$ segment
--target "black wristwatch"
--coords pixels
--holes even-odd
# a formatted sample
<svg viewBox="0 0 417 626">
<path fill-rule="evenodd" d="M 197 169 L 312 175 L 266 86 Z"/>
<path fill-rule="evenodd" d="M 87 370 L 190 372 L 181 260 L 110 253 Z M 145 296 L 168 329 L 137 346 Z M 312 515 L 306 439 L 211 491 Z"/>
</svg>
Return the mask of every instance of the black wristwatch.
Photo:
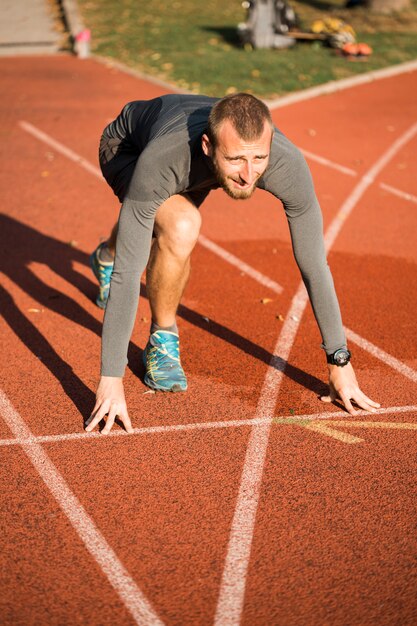
<svg viewBox="0 0 417 626">
<path fill-rule="evenodd" d="M 351 354 L 349 350 L 344 348 L 336 350 L 333 354 L 327 355 L 327 363 L 339 366 L 339 367 L 343 367 L 348 364 L 351 358 Z"/>
</svg>

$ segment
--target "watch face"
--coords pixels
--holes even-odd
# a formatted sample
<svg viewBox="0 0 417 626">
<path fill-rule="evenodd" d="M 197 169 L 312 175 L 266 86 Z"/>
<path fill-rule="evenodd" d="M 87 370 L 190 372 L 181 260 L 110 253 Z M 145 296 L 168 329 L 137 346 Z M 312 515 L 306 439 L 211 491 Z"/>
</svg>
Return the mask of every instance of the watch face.
<svg viewBox="0 0 417 626">
<path fill-rule="evenodd" d="M 344 349 L 340 349 L 334 353 L 334 360 L 337 365 L 341 365 L 341 366 L 345 365 L 349 362 L 350 358 L 350 355 L 348 351 Z"/>
</svg>

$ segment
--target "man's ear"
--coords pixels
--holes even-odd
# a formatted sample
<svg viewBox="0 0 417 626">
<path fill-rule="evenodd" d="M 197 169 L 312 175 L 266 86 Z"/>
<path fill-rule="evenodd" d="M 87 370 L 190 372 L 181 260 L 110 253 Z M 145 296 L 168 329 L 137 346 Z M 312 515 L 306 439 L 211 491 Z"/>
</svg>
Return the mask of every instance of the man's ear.
<svg viewBox="0 0 417 626">
<path fill-rule="evenodd" d="M 213 150 L 212 145 L 209 138 L 207 134 L 203 134 L 202 137 L 202 149 L 205 155 L 209 157 L 212 157 Z"/>
</svg>

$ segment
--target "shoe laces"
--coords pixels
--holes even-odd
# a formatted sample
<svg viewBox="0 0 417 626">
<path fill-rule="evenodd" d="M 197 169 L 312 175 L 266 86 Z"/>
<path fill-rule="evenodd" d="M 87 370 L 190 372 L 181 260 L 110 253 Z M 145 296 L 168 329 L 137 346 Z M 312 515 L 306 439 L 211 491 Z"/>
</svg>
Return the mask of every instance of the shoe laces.
<svg viewBox="0 0 417 626">
<path fill-rule="evenodd" d="M 178 335 L 174 334 L 169 331 L 155 331 L 150 338 L 151 351 L 160 353 L 161 355 L 165 355 L 175 360 L 179 360 L 179 340 Z"/>
</svg>

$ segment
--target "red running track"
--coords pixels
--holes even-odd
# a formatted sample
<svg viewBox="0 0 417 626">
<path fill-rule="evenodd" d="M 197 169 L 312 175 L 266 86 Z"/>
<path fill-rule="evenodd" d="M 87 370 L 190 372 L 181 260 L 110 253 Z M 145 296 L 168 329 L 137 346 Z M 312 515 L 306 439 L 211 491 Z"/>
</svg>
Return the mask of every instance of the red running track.
<svg viewBox="0 0 417 626">
<path fill-rule="evenodd" d="M 198 245 L 193 256 L 193 273 L 179 313 L 183 360 L 190 382 L 188 394 L 149 394 L 142 382 L 141 352 L 149 325 L 148 301 L 142 297 L 131 346 L 125 391 L 136 433 L 129 437 L 116 427 L 111 437 L 84 434 L 81 423 L 91 409 L 98 375 L 101 313 L 92 302 L 95 286 L 86 259 L 116 218 L 118 204 L 97 173 L 97 144 L 102 128 L 128 100 L 161 95 L 163 88 L 95 61 L 61 57 L 1 59 L 1 266 L 2 344 L 0 411 L 1 487 L 2 492 L 0 602 L 1 624 L 47 624 L 286 625 L 411 625 L 417 623 L 416 454 L 416 266 L 417 180 L 414 157 L 417 149 L 416 70 L 276 109 L 273 120 L 307 155 L 323 210 L 329 257 L 361 387 L 383 406 L 378 414 L 349 417 L 337 406 L 323 406 L 317 397 L 324 389 L 326 370 L 316 326 L 301 290 L 281 206 L 260 191 L 247 203 L 234 203 L 221 192 L 213 193 L 203 208 L 203 236 L 260 273 L 253 277 L 247 267 L 233 265 L 205 245 Z M 259 282 L 263 277 L 275 281 L 271 287 Z"/>
</svg>

